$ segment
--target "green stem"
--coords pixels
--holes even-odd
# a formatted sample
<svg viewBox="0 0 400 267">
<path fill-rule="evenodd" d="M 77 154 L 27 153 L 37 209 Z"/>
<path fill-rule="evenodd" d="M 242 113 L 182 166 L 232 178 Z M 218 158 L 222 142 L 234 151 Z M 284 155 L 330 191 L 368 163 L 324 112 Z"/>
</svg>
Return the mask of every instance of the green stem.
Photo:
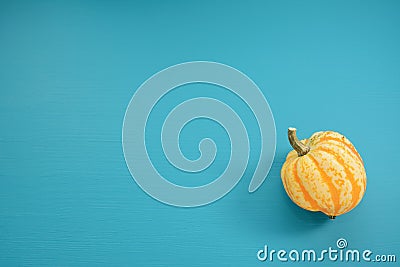
<svg viewBox="0 0 400 267">
<path fill-rule="evenodd" d="M 310 147 L 307 146 L 302 143 L 297 137 L 296 132 L 296 128 L 294 128 L 290 127 L 288 130 L 288 138 L 290 143 L 293 148 L 298 154 L 299 157 L 302 156 L 306 155 L 310 150 Z"/>
</svg>

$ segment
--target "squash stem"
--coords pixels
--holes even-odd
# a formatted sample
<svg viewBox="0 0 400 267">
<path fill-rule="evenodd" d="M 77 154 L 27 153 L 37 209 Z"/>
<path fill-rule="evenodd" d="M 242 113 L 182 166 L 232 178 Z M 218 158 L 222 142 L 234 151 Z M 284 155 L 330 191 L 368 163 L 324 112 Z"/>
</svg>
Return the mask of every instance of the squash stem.
<svg viewBox="0 0 400 267">
<path fill-rule="evenodd" d="M 297 137 L 296 132 L 296 128 L 292 128 L 291 126 L 288 130 L 288 138 L 290 143 L 293 148 L 298 154 L 299 157 L 306 155 L 310 150 L 310 147 L 307 146 L 302 143 Z"/>
</svg>

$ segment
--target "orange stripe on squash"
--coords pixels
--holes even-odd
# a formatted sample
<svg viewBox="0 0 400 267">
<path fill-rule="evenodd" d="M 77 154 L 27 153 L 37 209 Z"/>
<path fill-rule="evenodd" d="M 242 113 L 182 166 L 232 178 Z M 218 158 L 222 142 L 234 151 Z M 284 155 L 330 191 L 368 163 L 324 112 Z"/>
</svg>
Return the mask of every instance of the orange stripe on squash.
<svg viewBox="0 0 400 267">
<path fill-rule="evenodd" d="M 339 203 L 339 196 L 338 191 L 334 185 L 333 186 L 332 180 L 320 166 L 318 162 L 312 155 L 308 155 L 312 162 L 315 164 L 316 168 L 327 185 L 328 185 L 330 194 L 332 199 L 333 205 L 333 211 L 329 215 L 335 215 L 340 208 Z"/>
<path fill-rule="evenodd" d="M 321 142 L 328 141 L 330 140 L 339 142 L 343 144 L 350 149 L 357 158 L 363 163 L 363 161 L 361 157 L 354 147 L 354 146 L 349 144 L 343 140 L 337 138 L 325 136 L 326 137 L 322 137 L 319 141 Z"/>
<path fill-rule="evenodd" d="M 335 153 L 334 152 L 324 148 L 320 147 L 319 150 L 323 151 L 330 154 L 334 156 L 339 163 L 340 164 L 344 167 L 344 170 L 346 174 L 346 177 L 350 182 L 352 186 L 352 205 L 347 209 L 350 210 L 355 207 L 358 203 L 359 199 L 359 195 L 361 191 L 361 187 L 357 185 L 357 183 L 355 180 L 354 176 L 349 169 L 346 164 L 343 158 L 339 154 Z"/>
<path fill-rule="evenodd" d="M 300 187 L 303 194 L 304 198 L 310 205 L 311 206 L 311 210 L 317 210 L 319 209 L 319 205 L 317 203 L 310 195 L 307 190 L 304 186 L 300 178 L 299 179 L 297 168 L 298 164 L 298 160 L 295 160 L 294 166 L 293 169 L 293 174 L 297 183 L 298 183 Z"/>
</svg>

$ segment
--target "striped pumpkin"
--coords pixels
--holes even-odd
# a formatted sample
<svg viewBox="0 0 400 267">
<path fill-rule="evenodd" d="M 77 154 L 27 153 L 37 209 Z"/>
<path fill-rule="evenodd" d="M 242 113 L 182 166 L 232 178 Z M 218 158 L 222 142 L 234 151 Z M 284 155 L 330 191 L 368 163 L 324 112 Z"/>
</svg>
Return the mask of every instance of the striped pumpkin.
<svg viewBox="0 0 400 267">
<path fill-rule="evenodd" d="M 288 134 L 290 143 L 294 149 L 288 153 L 286 160 L 281 171 L 281 176 L 284 187 L 288 195 L 294 203 L 303 208 L 310 211 L 321 211 L 327 215 L 332 219 L 353 209 L 361 200 L 366 189 L 366 174 L 362 159 L 350 141 L 345 137 L 337 132 L 329 131 L 314 133 L 311 138 L 300 141 L 297 138 L 295 128 L 289 128 Z"/>
</svg>

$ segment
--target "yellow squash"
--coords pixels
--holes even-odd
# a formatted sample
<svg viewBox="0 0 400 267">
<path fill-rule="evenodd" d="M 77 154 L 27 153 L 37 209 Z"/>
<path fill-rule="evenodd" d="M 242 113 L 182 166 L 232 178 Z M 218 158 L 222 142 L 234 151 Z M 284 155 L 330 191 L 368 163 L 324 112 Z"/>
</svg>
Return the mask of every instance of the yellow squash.
<svg viewBox="0 0 400 267">
<path fill-rule="evenodd" d="M 288 153 L 286 160 L 281 171 L 281 178 L 286 191 L 291 200 L 304 209 L 311 211 L 321 211 L 327 215 L 332 219 L 353 209 L 361 200 L 366 189 L 366 174 L 363 162 L 358 152 L 349 140 L 341 134 L 332 131 L 318 132 L 314 133 L 311 138 L 300 141 L 297 138 L 295 128 L 289 128 L 288 135 L 290 143 L 294 149 Z"/>
</svg>

